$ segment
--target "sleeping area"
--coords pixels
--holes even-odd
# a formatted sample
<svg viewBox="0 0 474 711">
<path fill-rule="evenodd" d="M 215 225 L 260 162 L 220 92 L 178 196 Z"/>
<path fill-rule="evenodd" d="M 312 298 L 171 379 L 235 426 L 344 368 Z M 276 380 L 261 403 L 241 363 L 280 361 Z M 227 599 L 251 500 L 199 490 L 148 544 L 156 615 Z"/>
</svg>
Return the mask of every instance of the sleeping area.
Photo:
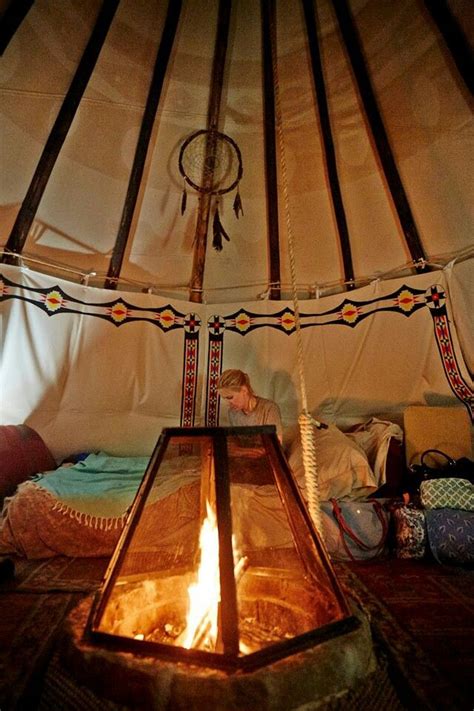
<svg viewBox="0 0 474 711">
<path fill-rule="evenodd" d="M 134 499 L 149 462 L 148 456 L 114 456 L 102 451 L 87 453 L 73 453 L 54 469 L 36 472 L 13 488 L 12 481 L 18 478 L 18 461 L 12 447 L 22 448 L 26 457 L 33 442 L 39 451 L 36 455 L 51 466 L 54 460 L 48 448 L 35 432 L 26 427 L 10 428 L 4 434 L 4 446 L 5 470 L 8 456 L 15 460 L 10 473 L 10 491 L 13 495 L 6 497 L 0 529 L 0 555 L 15 554 L 33 559 L 64 555 L 73 557 L 85 554 L 98 557 L 112 554 L 123 529 Z M 345 434 L 334 425 L 317 431 L 315 438 L 320 501 L 328 502 L 332 499 L 349 500 L 363 500 L 387 489 L 387 466 L 394 471 L 401 465 L 402 430 L 398 425 L 373 418 Z M 170 514 L 169 506 L 178 506 L 175 493 L 179 490 L 185 502 L 189 485 L 197 476 L 198 466 L 195 460 L 178 457 L 173 465 L 180 471 L 183 480 L 175 482 L 176 491 L 170 492 L 165 485 L 157 494 L 164 512 L 156 514 L 166 519 Z M 295 434 L 293 440 L 288 443 L 287 459 L 302 497 L 307 500 L 302 447 L 299 435 Z M 243 453 L 240 464 L 240 477 L 245 488 L 245 475 L 250 480 L 247 489 L 254 487 L 252 480 L 259 486 L 265 483 L 265 472 L 260 463 L 246 457 Z M 7 476 L 5 471 L 2 486 L 6 492 Z M 276 494 L 272 492 L 272 496 L 266 498 L 267 504 Z M 28 460 L 25 467 L 32 467 Z"/>
</svg>

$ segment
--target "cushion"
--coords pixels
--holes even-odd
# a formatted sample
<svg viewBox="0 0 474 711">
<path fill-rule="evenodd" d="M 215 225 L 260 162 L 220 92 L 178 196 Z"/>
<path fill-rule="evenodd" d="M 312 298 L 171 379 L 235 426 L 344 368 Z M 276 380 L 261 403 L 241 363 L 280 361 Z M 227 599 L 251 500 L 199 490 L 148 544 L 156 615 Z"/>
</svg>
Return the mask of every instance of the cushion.
<svg viewBox="0 0 474 711">
<path fill-rule="evenodd" d="M 321 501 L 326 501 L 332 498 L 340 499 L 345 497 L 356 498 L 362 498 L 374 492 L 377 488 L 378 484 L 365 452 L 355 441 L 347 436 L 334 425 L 329 425 L 327 429 L 315 429 L 314 441 L 319 487 L 319 497 Z M 288 462 L 304 497 L 306 486 L 300 435 L 298 434 L 289 446 L 288 455 Z"/>
<path fill-rule="evenodd" d="M 403 423 L 405 433 L 406 461 L 407 466 L 420 463 L 420 459 L 423 452 L 428 449 L 438 449 L 455 459 L 463 457 L 472 458 L 471 423 L 467 409 L 463 407 L 441 407 L 417 405 L 411 405 L 404 410 Z M 444 464 L 444 458 L 440 458 L 439 462 Z"/>
<path fill-rule="evenodd" d="M 38 433 L 26 425 L 2 425 L 0 429 L 0 500 L 13 494 L 17 486 L 32 475 L 42 471 L 48 471 L 56 468 L 56 463 L 50 451 Z"/>
</svg>

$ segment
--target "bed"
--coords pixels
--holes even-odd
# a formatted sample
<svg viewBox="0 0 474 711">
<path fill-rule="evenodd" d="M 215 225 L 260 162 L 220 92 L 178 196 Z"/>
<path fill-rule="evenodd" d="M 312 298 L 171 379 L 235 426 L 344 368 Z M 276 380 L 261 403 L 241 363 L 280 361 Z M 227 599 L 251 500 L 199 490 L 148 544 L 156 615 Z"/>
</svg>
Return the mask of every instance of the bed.
<svg viewBox="0 0 474 711">
<path fill-rule="evenodd" d="M 148 463 L 148 457 L 114 457 L 105 452 L 86 453 L 79 461 L 65 463 L 54 469 L 36 473 L 17 485 L 13 495 L 5 497 L 0 524 L 0 555 L 16 554 L 31 559 L 49 558 L 57 555 L 91 557 L 107 556 L 113 552 L 126 521 L 128 512 Z M 314 433 L 320 497 L 323 502 L 333 497 L 337 499 L 362 499 L 378 493 L 386 487 L 393 446 L 401 447 L 402 429 L 392 422 L 372 418 L 345 433 L 334 425 Z M 173 465 L 179 469 L 179 477 L 174 477 L 173 491 L 164 485 L 158 492 L 156 501 L 157 515 L 163 517 L 178 516 L 180 526 L 185 524 L 192 511 L 198 488 L 199 477 L 198 464 L 193 469 L 188 458 L 186 467 L 177 459 Z M 242 482 L 239 499 L 244 505 L 253 507 L 255 525 L 252 535 L 261 540 L 267 535 L 270 525 L 274 536 L 275 527 L 279 526 L 269 489 L 264 486 L 256 487 Z M 306 485 L 299 434 L 293 430 L 287 438 L 286 456 L 302 495 L 306 498 Z M 282 525 L 282 546 L 286 534 Z"/>
</svg>

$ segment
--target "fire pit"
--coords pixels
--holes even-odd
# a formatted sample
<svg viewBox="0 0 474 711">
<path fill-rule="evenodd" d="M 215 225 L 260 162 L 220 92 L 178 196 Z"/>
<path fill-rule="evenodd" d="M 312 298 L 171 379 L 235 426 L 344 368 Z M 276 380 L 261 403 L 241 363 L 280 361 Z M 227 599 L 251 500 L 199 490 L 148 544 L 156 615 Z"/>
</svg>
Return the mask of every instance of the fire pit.
<svg viewBox="0 0 474 711">
<path fill-rule="evenodd" d="M 164 429 L 133 503 L 126 525 L 97 595 L 82 601 L 69 615 L 62 647 L 49 670 L 45 686 L 46 701 L 52 708 L 69 688 L 76 704 L 80 695 L 86 692 L 88 708 L 103 708 L 104 699 L 117 702 L 119 707 L 172 710 L 231 709 L 287 711 L 321 700 L 342 698 L 357 687 L 361 707 L 368 709 L 388 677 L 379 678 L 368 621 L 360 610 L 348 605 L 285 460 L 274 427 L 236 428 Z"/>
<path fill-rule="evenodd" d="M 125 583 L 112 593 L 109 604 L 103 618 L 101 628 L 121 637 L 143 640 L 159 643 L 211 651 L 215 648 L 209 630 L 211 623 L 204 614 L 192 630 L 187 632 L 188 592 L 193 583 L 192 575 L 188 572 L 178 575 L 152 578 L 148 575 L 141 580 L 136 579 Z M 300 630 L 320 626 L 325 623 L 326 606 L 323 600 L 316 601 L 310 587 L 302 585 L 298 576 L 291 575 L 286 568 L 269 570 L 265 567 L 248 567 L 239 587 L 240 611 L 239 618 L 240 648 L 247 654 L 263 647 L 298 636 Z"/>
<path fill-rule="evenodd" d="M 320 638 L 316 645 L 248 671 L 219 669 L 176 660 L 127 652 L 91 643 L 83 636 L 92 600 L 87 597 L 69 614 L 60 647 L 46 675 L 41 708 L 111 709 L 115 703 L 120 711 L 127 709 L 153 711 L 202 711 L 207 708 L 216 711 L 307 711 L 315 707 L 320 711 L 328 709 L 362 708 L 366 711 L 377 711 L 381 708 L 399 708 L 385 668 L 381 667 L 374 653 L 368 620 L 360 610 L 352 608 L 359 622 L 356 628 L 331 638 Z M 349 697 L 353 705 L 344 705 Z"/>
<path fill-rule="evenodd" d="M 227 428 L 165 429 L 160 437 L 131 510 L 130 516 L 92 609 L 85 634 L 93 644 L 226 670 L 249 669 L 264 665 L 353 628 L 358 623 L 350 613 L 323 546 L 316 533 L 283 454 L 273 426 L 249 428 Z"/>
</svg>

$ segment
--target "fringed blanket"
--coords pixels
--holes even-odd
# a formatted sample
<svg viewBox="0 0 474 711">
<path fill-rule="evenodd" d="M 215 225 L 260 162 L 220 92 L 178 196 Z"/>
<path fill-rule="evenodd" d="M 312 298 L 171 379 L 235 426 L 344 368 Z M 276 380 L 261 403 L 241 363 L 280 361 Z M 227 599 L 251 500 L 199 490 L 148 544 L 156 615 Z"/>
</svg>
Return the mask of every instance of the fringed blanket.
<svg viewBox="0 0 474 711">
<path fill-rule="evenodd" d="M 32 481 L 53 495 L 57 500 L 56 508 L 69 514 L 76 511 L 80 516 L 81 521 L 94 527 L 106 527 L 110 519 L 121 518 L 126 512 L 140 484 L 149 461 L 149 457 L 112 457 L 103 452 L 91 454 L 85 459 L 71 466 L 63 466 L 51 472 L 38 475 Z"/>
<path fill-rule="evenodd" d="M 46 558 L 61 555 L 76 557 L 84 556 L 95 557 L 110 555 L 117 542 L 125 521 L 125 516 L 107 519 L 94 517 L 89 519 L 82 513 L 65 506 L 49 492 L 34 482 L 26 482 L 20 486 L 15 496 L 5 501 L 2 522 L 0 528 L 0 554 L 16 554 L 32 559 Z"/>
<path fill-rule="evenodd" d="M 149 457 L 119 458 L 100 453 L 90 455 L 84 460 L 72 466 L 64 466 L 50 472 L 43 473 L 19 486 L 15 495 L 5 500 L 0 527 L 0 554 L 16 553 L 29 558 L 45 558 L 57 555 L 98 557 L 111 554 L 125 524 L 128 512 L 148 464 Z M 153 497 L 155 501 L 169 497 L 176 491 L 197 480 L 199 473 L 188 456 L 185 461 L 178 456 L 168 466 L 176 476 L 162 478 L 154 488 Z"/>
<path fill-rule="evenodd" d="M 47 558 L 58 555 L 74 557 L 100 557 L 112 554 L 127 520 L 127 515 L 149 460 L 141 458 L 130 460 L 99 455 L 91 455 L 83 462 L 72 467 L 61 467 L 53 472 L 46 473 L 20 485 L 15 496 L 6 500 L 0 527 L 0 554 L 16 553 L 30 559 Z M 137 535 L 134 543 L 136 555 L 146 555 L 158 524 L 160 532 L 159 547 L 173 547 L 175 539 L 188 540 L 193 530 L 196 512 L 199 508 L 200 488 L 200 458 L 178 456 L 162 463 L 160 472 L 163 476 L 156 480 L 147 502 L 153 509 Z M 292 536 L 274 486 L 259 486 L 243 483 L 235 485 L 234 510 L 236 519 L 252 520 L 252 528 L 241 532 L 242 543 L 253 548 L 285 547 L 291 544 Z M 153 526 L 153 532 L 147 529 L 148 524 Z"/>
</svg>

